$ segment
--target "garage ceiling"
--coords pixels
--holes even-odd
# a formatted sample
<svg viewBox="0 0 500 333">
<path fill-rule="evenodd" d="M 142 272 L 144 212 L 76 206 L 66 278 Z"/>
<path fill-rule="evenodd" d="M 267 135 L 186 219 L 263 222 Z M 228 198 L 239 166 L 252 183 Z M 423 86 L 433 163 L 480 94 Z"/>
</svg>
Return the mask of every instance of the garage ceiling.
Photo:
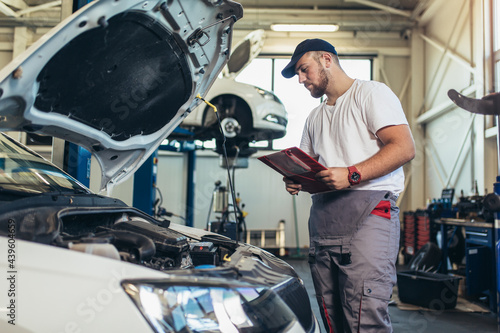
<svg viewBox="0 0 500 333">
<path fill-rule="evenodd" d="M 371 29 L 376 25 L 378 29 L 388 32 L 401 31 L 413 27 L 432 2 L 428 0 L 332 0 L 239 0 L 244 8 L 244 18 L 238 23 L 236 28 L 245 30 L 260 29 L 269 30 L 271 24 L 282 23 L 292 24 L 296 23 L 305 24 L 338 24 L 340 27 L 339 31 L 359 31 Z"/>
<path fill-rule="evenodd" d="M 424 25 L 445 0 L 236 0 L 244 7 L 244 17 L 234 25 L 234 42 L 238 41 L 245 37 L 251 30 L 262 29 L 266 30 L 266 42 L 261 54 L 290 54 L 298 43 L 306 38 L 316 37 L 333 41 L 344 52 L 368 53 L 379 52 L 402 54 L 407 53 L 412 28 Z M 28 46 L 60 21 L 62 17 L 68 16 L 71 12 L 74 0 L 0 0 L 0 27 L 13 27 L 24 26 L 33 31 L 33 36 L 26 39 Z M 339 31 L 326 33 L 290 32 L 276 32 L 271 30 L 271 24 L 339 24 Z M 183 5 L 192 0 L 182 0 Z M 220 0 L 205 0 L 216 2 Z"/>
<path fill-rule="evenodd" d="M 61 19 L 61 10 L 62 0 L 0 0 L 0 27 L 24 26 L 31 27 L 51 27 L 56 25 Z"/>
<path fill-rule="evenodd" d="M 236 26 L 236 30 L 249 30 L 260 29 L 269 30 L 272 23 L 309 23 L 320 24 L 335 23 L 340 25 L 340 31 L 356 31 L 372 29 L 374 24 L 379 25 L 383 21 L 382 31 L 401 31 L 414 26 L 426 11 L 430 7 L 444 0 L 308 0 L 236 0 L 244 7 L 244 17 Z M 0 25 L 7 26 L 27 25 L 29 26 L 52 25 L 59 12 L 62 3 L 71 5 L 72 1 L 63 0 L 0 0 Z"/>
<path fill-rule="evenodd" d="M 416 27 L 424 27 L 445 0 L 238 0 L 244 8 L 244 17 L 235 24 L 235 39 L 238 40 L 244 37 L 249 31 L 257 29 L 265 29 L 267 38 L 262 54 L 278 55 L 283 54 L 290 54 L 298 43 L 306 38 L 316 37 L 332 41 L 340 51 L 344 53 L 359 54 L 368 53 L 408 55 L 409 49 L 409 43 L 412 30 Z M 276 32 L 271 30 L 271 24 L 339 24 L 339 31 L 325 33 L 291 32 Z"/>
</svg>

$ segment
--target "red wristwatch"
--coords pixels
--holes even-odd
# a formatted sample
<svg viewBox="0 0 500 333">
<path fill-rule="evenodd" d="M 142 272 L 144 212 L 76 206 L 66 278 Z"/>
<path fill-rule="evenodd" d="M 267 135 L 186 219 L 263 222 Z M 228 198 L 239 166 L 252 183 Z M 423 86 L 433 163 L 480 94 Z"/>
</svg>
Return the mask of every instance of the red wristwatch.
<svg viewBox="0 0 500 333">
<path fill-rule="evenodd" d="M 360 183 L 361 181 L 361 175 L 358 169 L 354 166 L 349 166 L 351 167 L 348 167 L 349 174 L 348 175 L 348 180 L 351 185 L 356 185 Z"/>
</svg>

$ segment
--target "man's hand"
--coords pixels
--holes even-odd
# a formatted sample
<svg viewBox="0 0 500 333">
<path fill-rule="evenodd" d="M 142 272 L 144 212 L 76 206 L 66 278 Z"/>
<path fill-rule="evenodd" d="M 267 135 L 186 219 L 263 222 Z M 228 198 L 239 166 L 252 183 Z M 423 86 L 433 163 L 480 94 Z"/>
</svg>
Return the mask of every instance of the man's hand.
<svg viewBox="0 0 500 333">
<path fill-rule="evenodd" d="M 318 180 L 324 182 L 327 186 L 333 190 L 341 190 L 349 187 L 350 185 L 348 178 L 349 172 L 347 167 L 331 167 L 326 170 L 322 170 L 315 175 Z"/>
<path fill-rule="evenodd" d="M 301 192 L 302 186 L 303 185 L 295 183 L 294 181 L 286 177 L 283 177 L 283 181 L 284 181 L 286 186 L 286 190 L 292 195 L 295 195 L 299 193 L 300 190 Z"/>
</svg>

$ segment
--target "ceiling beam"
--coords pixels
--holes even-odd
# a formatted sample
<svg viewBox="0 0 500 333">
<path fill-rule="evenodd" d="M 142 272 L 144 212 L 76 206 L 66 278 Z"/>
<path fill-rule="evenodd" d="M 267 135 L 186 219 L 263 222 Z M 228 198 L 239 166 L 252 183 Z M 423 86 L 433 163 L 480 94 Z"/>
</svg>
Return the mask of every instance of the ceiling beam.
<svg viewBox="0 0 500 333">
<path fill-rule="evenodd" d="M 343 0 L 346 2 L 354 2 L 359 3 L 364 5 L 382 10 L 389 13 L 406 17 L 411 17 L 411 12 L 406 10 L 402 10 L 389 6 L 367 0 Z"/>
<path fill-rule="evenodd" d="M 423 26 L 427 25 L 432 19 L 439 11 L 445 0 L 434 0 L 430 1 L 429 5 L 420 17 L 420 24 Z"/>
<path fill-rule="evenodd" d="M 24 9 L 30 7 L 22 0 L 1 0 L 2 3 L 16 9 Z"/>
<path fill-rule="evenodd" d="M 15 11 L 13 10 L 3 2 L 1 0 L 0 3 L 0 12 L 9 17 L 17 17 L 17 15 Z"/>
<path fill-rule="evenodd" d="M 264 9 L 260 8 L 247 8 L 245 11 L 245 15 L 242 19 L 246 18 L 250 15 L 255 15 L 259 17 L 270 17 L 285 16 L 291 19 L 300 20 L 305 16 L 317 17 L 321 20 L 344 20 L 342 19 L 350 20 L 361 19 L 373 21 L 375 16 L 380 13 L 386 12 L 383 10 L 376 11 L 368 9 L 359 10 L 327 9 L 314 9 L 272 8 L 268 8 Z M 402 16 L 407 17 L 412 13 L 408 11 L 404 11 L 407 15 Z M 408 20 L 402 18 L 399 20 Z M 352 2 L 356 0 L 348 0 Z"/>
<path fill-rule="evenodd" d="M 420 0 L 416 5 L 411 14 L 410 19 L 413 20 L 417 21 L 420 20 L 421 15 L 428 9 L 431 4 L 431 0 Z"/>
<path fill-rule="evenodd" d="M 27 18 L 4 17 L 0 17 L 0 27 L 10 27 L 25 26 L 34 28 L 41 27 L 53 27 L 57 25 L 60 21 L 59 19 L 31 17 Z"/>
<path fill-rule="evenodd" d="M 30 7 L 26 9 L 17 11 L 16 13 L 18 17 L 19 16 L 26 15 L 26 14 L 35 12 L 40 11 L 54 7 L 60 6 L 62 2 L 61 0 L 57 0 L 51 2 L 45 3 L 41 5 Z"/>
<path fill-rule="evenodd" d="M 414 26 L 415 22 L 400 16 L 396 16 L 388 18 L 386 12 L 379 10 L 347 10 L 313 9 L 307 10 L 301 9 L 262 9 L 250 8 L 245 10 L 245 16 L 235 24 L 235 29 L 246 30 L 252 30 L 259 29 L 270 30 L 270 24 L 291 24 L 295 23 L 300 24 L 330 24 L 334 23 L 339 25 L 341 31 L 367 31 L 371 32 L 376 31 L 382 32 L 391 31 L 401 31 Z"/>
</svg>

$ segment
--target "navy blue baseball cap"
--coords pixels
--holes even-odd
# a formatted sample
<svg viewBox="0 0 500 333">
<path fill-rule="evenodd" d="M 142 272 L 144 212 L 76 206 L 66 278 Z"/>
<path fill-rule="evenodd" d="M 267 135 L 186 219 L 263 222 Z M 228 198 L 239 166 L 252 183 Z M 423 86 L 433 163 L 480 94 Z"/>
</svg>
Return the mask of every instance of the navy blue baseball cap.
<svg viewBox="0 0 500 333">
<path fill-rule="evenodd" d="M 292 78 L 295 74 L 295 65 L 305 53 L 312 51 L 324 51 L 332 53 L 337 55 L 335 47 L 328 42 L 324 40 L 320 39 L 307 39 L 298 44 L 292 56 L 291 60 L 282 71 L 281 74 L 286 78 Z"/>
</svg>

